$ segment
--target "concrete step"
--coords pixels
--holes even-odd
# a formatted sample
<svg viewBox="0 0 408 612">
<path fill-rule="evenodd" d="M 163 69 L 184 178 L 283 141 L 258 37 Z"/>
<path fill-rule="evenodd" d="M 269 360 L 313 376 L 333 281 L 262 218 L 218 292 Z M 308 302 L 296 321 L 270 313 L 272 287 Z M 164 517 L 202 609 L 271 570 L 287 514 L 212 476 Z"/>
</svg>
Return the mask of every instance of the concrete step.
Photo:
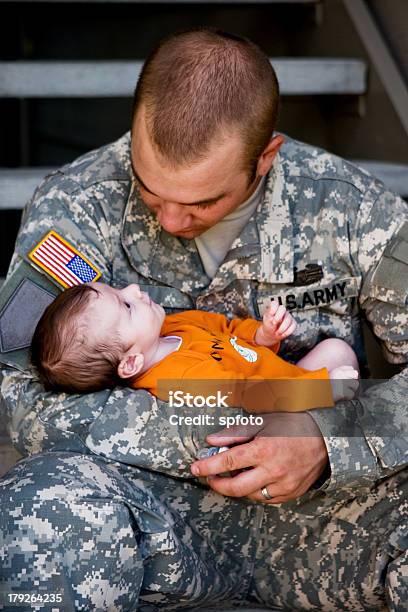
<svg viewBox="0 0 408 612">
<path fill-rule="evenodd" d="M 0 97 L 7 98 L 104 97 L 132 97 L 135 85 L 143 63 L 142 61 L 48 61 L 33 61 L 17 60 L 6 62 L 0 62 Z M 304 58 L 300 59 L 284 58 L 272 58 L 271 61 L 277 73 L 283 95 L 361 95 L 367 91 L 367 69 L 364 61 L 353 59 L 331 58 Z"/>
</svg>

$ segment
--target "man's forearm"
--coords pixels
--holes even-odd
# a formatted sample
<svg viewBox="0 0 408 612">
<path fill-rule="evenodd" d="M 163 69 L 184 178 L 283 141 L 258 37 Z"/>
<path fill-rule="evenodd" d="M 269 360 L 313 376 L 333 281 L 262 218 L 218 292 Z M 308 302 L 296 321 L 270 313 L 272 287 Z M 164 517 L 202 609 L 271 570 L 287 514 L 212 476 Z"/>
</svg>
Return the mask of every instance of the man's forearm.
<svg viewBox="0 0 408 612">
<path fill-rule="evenodd" d="M 406 398 L 408 393 L 408 368 L 390 380 L 380 382 L 352 401 L 340 402 L 331 410 L 314 410 L 309 412 L 319 427 L 324 437 L 329 457 L 331 470 L 331 478 L 326 484 L 328 490 L 344 487 L 359 488 L 372 485 L 374 481 L 399 470 L 408 464 L 408 410 Z"/>
<path fill-rule="evenodd" d="M 230 414 L 236 417 L 239 411 L 232 409 L 205 409 L 198 411 L 196 407 L 173 408 L 166 403 L 156 399 L 146 391 L 121 388 L 85 395 L 71 395 L 45 393 L 39 383 L 29 377 L 29 374 L 6 368 L 3 372 L 2 392 L 7 406 L 14 443 L 22 454 L 28 455 L 48 450 L 64 450 L 76 452 L 92 452 L 114 461 L 162 472 L 179 477 L 191 478 L 190 465 L 197 457 L 198 449 L 208 445 L 205 441 L 206 435 L 220 429 L 220 417 Z"/>
</svg>

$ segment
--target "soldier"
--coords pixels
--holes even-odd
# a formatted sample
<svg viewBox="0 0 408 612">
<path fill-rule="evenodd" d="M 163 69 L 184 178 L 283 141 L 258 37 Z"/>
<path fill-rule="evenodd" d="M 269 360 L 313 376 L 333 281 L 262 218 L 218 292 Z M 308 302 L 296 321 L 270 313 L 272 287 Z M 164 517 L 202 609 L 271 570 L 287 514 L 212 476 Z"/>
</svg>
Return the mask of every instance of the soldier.
<svg viewBox="0 0 408 612">
<path fill-rule="evenodd" d="M 3 602 L 18 609 L 103 610 L 194 609 L 201 605 L 257 603 L 274 610 L 405 610 L 407 598 L 406 506 L 407 470 L 406 411 L 408 338 L 407 313 L 408 277 L 408 206 L 376 179 L 333 155 L 274 133 L 279 98 L 276 77 L 266 57 L 251 42 L 217 31 L 199 30 L 175 35 L 162 42 L 146 62 L 136 90 L 131 134 L 86 155 L 45 178 L 25 210 L 8 278 L 0 295 L 2 386 L 16 446 L 29 457 L 18 464 L 1 482 L 1 569 Z M 247 440 L 229 435 L 205 437 L 219 430 L 216 417 L 213 426 L 194 427 L 170 418 L 175 410 L 145 392 L 122 388 L 81 396 L 45 393 L 29 364 L 27 350 L 36 321 L 47 304 L 63 287 L 100 278 L 118 288 L 135 281 L 169 312 L 193 308 L 260 317 L 272 298 L 295 312 L 298 328 L 281 349 L 286 358 L 297 359 L 324 337 L 341 337 L 351 344 L 364 366 L 360 317 L 367 316 L 390 362 L 402 365 L 400 375 L 370 388 L 360 398 L 308 413 L 268 415 Z M 240 442 L 230 450 L 197 462 L 198 453 L 211 444 L 228 445 Z M 215 476 L 222 472 L 250 467 L 229 479 Z M 212 476 L 208 489 L 191 476 Z M 193 417 L 198 410 L 185 406 L 182 414 Z M 238 411 L 222 408 L 222 414 L 236 415 Z"/>
</svg>

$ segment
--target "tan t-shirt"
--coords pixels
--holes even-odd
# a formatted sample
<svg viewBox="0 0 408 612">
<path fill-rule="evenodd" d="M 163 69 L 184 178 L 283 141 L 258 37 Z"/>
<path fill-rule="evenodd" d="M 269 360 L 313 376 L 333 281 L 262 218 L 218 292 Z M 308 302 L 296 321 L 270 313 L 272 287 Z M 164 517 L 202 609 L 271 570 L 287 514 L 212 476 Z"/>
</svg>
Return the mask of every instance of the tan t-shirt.
<svg viewBox="0 0 408 612">
<path fill-rule="evenodd" d="M 215 275 L 220 265 L 223 261 L 230 247 L 236 238 L 241 232 L 244 227 L 261 202 L 264 196 L 266 177 L 262 177 L 261 181 L 252 195 L 236 209 L 222 219 L 214 226 L 195 239 L 198 251 L 204 268 L 207 275 L 212 279 Z"/>
</svg>

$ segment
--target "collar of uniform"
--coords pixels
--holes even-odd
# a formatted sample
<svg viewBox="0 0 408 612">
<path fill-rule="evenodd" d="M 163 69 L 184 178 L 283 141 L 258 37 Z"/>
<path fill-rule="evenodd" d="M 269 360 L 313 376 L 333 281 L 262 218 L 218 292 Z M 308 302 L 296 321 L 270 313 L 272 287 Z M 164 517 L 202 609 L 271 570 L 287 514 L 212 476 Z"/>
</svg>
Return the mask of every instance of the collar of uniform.
<svg viewBox="0 0 408 612">
<path fill-rule="evenodd" d="M 172 236 L 163 230 L 156 218 L 146 206 L 138 195 L 137 188 L 132 176 L 132 183 L 123 219 L 121 232 L 122 244 L 131 264 L 136 270 L 141 275 L 179 289 L 184 292 L 193 294 L 207 286 L 210 281 L 204 270 L 194 240 L 185 240 Z"/>
<path fill-rule="evenodd" d="M 233 243 L 223 263 L 220 267 L 208 290 L 213 290 L 221 288 L 236 278 L 252 280 L 268 283 L 292 283 L 294 279 L 293 234 L 292 220 L 290 215 L 288 198 L 286 194 L 282 164 L 278 154 L 266 181 L 264 197 L 256 212 Z"/>
<path fill-rule="evenodd" d="M 276 283 L 290 283 L 294 281 L 293 228 L 290 212 L 288 195 L 286 191 L 283 169 L 280 154 L 278 154 L 273 165 L 268 177 L 265 190 L 265 195 L 262 205 L 256 217 L 261 247 L 261 263 L 260 278 L 263 282 Z"/>
</svg>

